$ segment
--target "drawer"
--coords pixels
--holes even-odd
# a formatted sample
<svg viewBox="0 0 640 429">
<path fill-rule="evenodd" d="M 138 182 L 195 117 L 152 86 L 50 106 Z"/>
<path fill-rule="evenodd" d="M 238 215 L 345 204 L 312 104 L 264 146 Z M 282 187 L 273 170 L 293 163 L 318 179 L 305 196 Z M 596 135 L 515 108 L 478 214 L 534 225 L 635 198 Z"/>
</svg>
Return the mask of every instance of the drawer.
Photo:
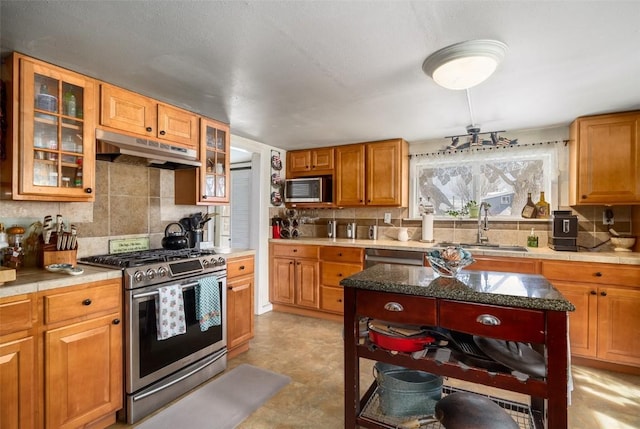
<svg viewBox="0 0 640 429">
<path fill-rule="evenodd" d="M 30 295 L 20 295 L 0 300 L 0 336 L 23 330 L 29 330 L 33 325 L 33 297 Z"/>
<path fill-rule="evenodd" d="M 344 310 L 343 294 L 343 290 L 342 288 L 322 286 L 320 292 L 320 309 L 333 312 L 343 314 Z"/>
<path fill-rule="evenodd" d="M 354 263 L 363 264 L 364 250 L 363 248 L 342 247 L 324 246 L 320 248 L 320 259 L 324 261 Z"/>
<path fill-rule="evenodd" d="M 287 245 L 275 244 L 272 249 L 273 249 L 273 256 L 280 257 L 308 258 L 318 259 L 318 246 L 304 245 Z"/>
<path fill-rule="evenodd" d="M 494 257 L 488 256 L 474 256 L 475 262 L 464 269 L 471 270 L 478 270 L 504 272 L 509 272 L 527 274 L 539 274 L 539 261 L 535 259 L 529 258 Z"/>
<path fill-rule="evenodd" d="M 536 310 L 507 308 L 481 304 L 473 304 L 442 300 L 439 305 L 439 327 L 475 335 L 507 340 L 537 343 L 545 343 L 545 312 Z"/>
<path fill-rule="evenodd" d="M 228 278 L 236 277 L 254 273 L 254 256 L 244 258 L 235 258 L 227 260 L 227 274 Z"/>
<path fill-rule="evenodd" d="M 373 318 L 391 322 L 424 325 L 431 325 L 435 326 L 437 322 L 436 300 L 433 298 L 421 297 L 410 295 L 372 291 L 357 290 L 356 314 L 359 316 Z"/>
<path fill-rule="evenodd" d="M 616 264 L 600 264 L 572 262 L 542 261 L 542 273 L 548 280 L 558 280 L 574 282 L 596 283 L 602 285 L 640 286 L 640 266 L 632 266 Z"/>
<path fill-rule="evenodd" d="M 361 264 L 352 264 L 329 262 L 322 262 L 321 273 L 321 283 L 325 285 L 334 286 L 340 286 L 339 282 L 343 279 L 363 270 Z"/>
<path fill-rule="evenodd" d="M 45 295 L 44 300 L 44 320 L 46 324 L 58 322 L 78 317 L 82 317 L 107 311 L 119 310 L 122 297 L 122 286 L 120 282 L 115 283 L 98 285 L 84 289 L 54 294 Z"/>
</svg>

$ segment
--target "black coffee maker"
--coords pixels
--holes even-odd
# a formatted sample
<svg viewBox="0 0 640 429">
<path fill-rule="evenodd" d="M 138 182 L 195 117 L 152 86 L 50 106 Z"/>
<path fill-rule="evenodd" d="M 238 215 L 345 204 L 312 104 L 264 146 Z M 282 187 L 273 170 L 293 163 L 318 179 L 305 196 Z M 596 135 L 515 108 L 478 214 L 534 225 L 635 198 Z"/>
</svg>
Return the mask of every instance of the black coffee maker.
<svg viewBox="0 0 640 429">
<path fill-rule="evenodd" d="M 577 241 L 578 231 L 578 226 L 577 215 L 573 215 L 570 210 L 557 210 L 552 212 L 551 233 L 548 240 L 548 246 L 552 249 L 558 251 L 578 251 Z"/>
</svg>

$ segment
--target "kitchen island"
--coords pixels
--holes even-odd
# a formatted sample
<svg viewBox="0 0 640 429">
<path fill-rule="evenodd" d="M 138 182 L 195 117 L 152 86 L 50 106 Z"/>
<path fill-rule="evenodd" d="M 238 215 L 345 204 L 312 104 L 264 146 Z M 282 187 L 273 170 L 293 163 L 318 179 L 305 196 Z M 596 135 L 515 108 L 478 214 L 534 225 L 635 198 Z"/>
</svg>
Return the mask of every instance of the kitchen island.
<svg viewBox="0 0 640 429">
<path fill-rule="evenodd" d="M 380 264 L 340 281 L 344 291 L 345 428 L 365 427 L 376 428 L 392 427 L 363 415 L 363 411 L 376 392 L 376 382 L 360 397 L 360 358 L 383 362 L 528 395 L 531 399 L 528 409 L 535 428 L 567 428 L 568 376 L 567 312 L 575 309 L 543 276 L 483 271 L 461 271 L 456 279 L 440 277 L 430 268 L 400 265 Z M 493 373 L 481 368 L 468 367 L 453 361 L 436 361 L 431 354 L 416 359 L 409 353 L 393 352 L 376 347 L 368 339 L 360 337 L 360 322 L 362 318 L 382 320 L 390 323 L 437 327 L 478 336 L 532 344 L 546 355 L 546 377 L 542 378 L 516 376 L 505 372 Z"/>
</svg>

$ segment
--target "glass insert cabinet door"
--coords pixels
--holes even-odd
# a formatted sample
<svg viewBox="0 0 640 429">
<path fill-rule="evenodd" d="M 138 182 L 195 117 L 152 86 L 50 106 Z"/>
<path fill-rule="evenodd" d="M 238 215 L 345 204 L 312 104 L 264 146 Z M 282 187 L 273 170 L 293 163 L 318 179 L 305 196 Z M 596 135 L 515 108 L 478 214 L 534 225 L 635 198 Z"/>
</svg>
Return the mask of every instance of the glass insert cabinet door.
<svg viewBox="0 0 640 429">
<path fill-rule="evenodd" d="M 85 119 L 85 113 L 93 116 L 93 83 L 88 83 L 85 78 L 27 61 L 21 61 L 21 97 L 23 108 L 23 157 L 24 161 L 21 185 L 21 191 L 28 194 L 59 195 L 82 198 L 86 198 L 92 193 L 93 181 L 93 122 Z"/>
<path fill-rule="evenodd" d="M 203 191 L 202 200 L 209 202 L 229 202 L 229 185 L 230 139 L 228 126 L 209 119 L 203 119 L 202 126 L 202 135 L 204 139 L 204 149 L 202 187 Z"/>
</svg>

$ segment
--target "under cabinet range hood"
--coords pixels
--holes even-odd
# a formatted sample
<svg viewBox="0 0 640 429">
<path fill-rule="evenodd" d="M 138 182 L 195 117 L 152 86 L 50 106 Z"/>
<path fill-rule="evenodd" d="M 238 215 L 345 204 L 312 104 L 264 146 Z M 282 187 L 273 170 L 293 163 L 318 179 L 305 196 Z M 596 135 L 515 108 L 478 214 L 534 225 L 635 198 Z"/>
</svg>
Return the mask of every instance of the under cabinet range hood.
<svg viewBox="0 0 640 429">
<path fill-rule="evenodd" d="M 174 169 L 200 167 L 201 163 L 198 159 L 198 154 L 196 150 L 157 141 L 139 138 L 100 129 L 96 129 L 96 159 L 148 166 L 157 168 Z"/>
</svg>

